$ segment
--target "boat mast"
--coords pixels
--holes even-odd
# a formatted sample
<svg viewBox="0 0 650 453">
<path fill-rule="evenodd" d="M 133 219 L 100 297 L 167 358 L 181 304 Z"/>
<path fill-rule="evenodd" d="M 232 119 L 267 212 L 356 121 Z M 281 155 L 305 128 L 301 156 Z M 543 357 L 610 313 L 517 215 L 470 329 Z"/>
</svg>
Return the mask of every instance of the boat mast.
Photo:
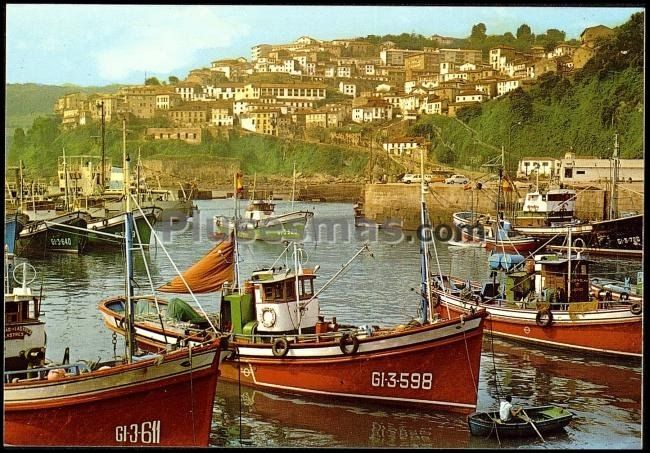
<svg viewBox="0 0 650 453">
<path fill-rule="evenodd" d="M 20 192 L 19 197 L 20 205 L 19 209 L 22 213 L 23 207 L 23 201 L 24 203 L 23 197 L 24 187 L 23 166 L 23 162 L 21 159 L 19 162 L 19 182 Z"/>
<path fill-rule="evenodd" d="M 64 192 L 65 196 L 64 205 L 64 210 L 67 212 L 69 209 L 69 203 L 68 180 L 68 176 L 66 158 L 65 153 L 65 149 L 63 146 L 62 150 L 63 154 L 63 161 L 64 183 Z M 33 188 L 32 191 L 33 193 Z"/>
<path fill-rule="evenodd" d="M 140 147 L 138 147 L 138 157 L 136 169 L 136 199 L 139 204 L 142 201 L 140 197 L 140 177 L 141 179 L 140 170 L 141 166 L 140 153 Z"/>
<path fill-rule="evenodd" d="M 614 219 L 618 217 L 618 198 L 617 187 L 619 168 L 619 158 L 618 153 L 619 149 L 618 138 L 618 134 L 615 134 L 614 153 L 613 151 L 612 162 L 613 166 L 612 173 L 612 181 L 610 209 L 609 215 L 609 219 Z"/>
<path fill-rule="evenodd" d="M 299 268 L 298 251 L 297 244 L 294 240 L 293 245 L 294 251 L 295 285 L 296 301 L 296 305 L 298 321 L 298 334 L 301 335 L 302 311 L 300 305 L 299 282 Z"/>
<path fill-rule="evenodd" d="M 236 172 L 234 178 L 234 191 L 233 195 L 234 199 L 234 210 L 235 210 L 233 222 L 233 230 L 234 252 L 234 266 L 236 285 L 239 295 L 243 294 L 243 288 L 241 288 L 240 281 L 239 256 L 238 248 L 237 231 L 237 225 L 239 218 L 238 200 L 239 196 L 239 179 L 240 175 L 239 172 Z"/>
<path fill-rule="evenodd" d="M 294 207 L 295 193 L 296 173 L 296 164 L 294 160 L 293 167 L 293 179 L 292 186 L 291 205 L 291 209 L 293 212 Z"/>
<path fill-rule="evenodd" d="M 572 229 L 570 225 L 569 224 L 568 231 L 568 270 L 567 293 L 567 303 L 571 302 L 570 301 L 571 295 L 571 261 L 572 233 Z"/>
<path fill-rule="evenodd" d="M 421 214 L 421 236 L 420 241 L 421 247 L 421 272 L 422 276 L 421 291 L 421 312 L 423 322 L 432 322 L 432 311 L 430 306 L 431 296 L 431 290 L 429 270 L 429 255 L 428 242 L 432 232 L 427 221 L 427 217 L 425 199 L 424 164 L 424 150 L 421 151 L 421 174 L 420 194 Z"/>
<path fill-rule="evenodd" d="M 130 160 L 126 153 L 126 120 L 123 118 L 123 151 L 124 173 L 124 193 L 126 206 L 124 214 L 124 237 L 126 270 L 125 293 L 126 298 L 125 303 L 125 312 L 126 354 L 127 362 L 131 363 L 135 352 L 134 335 L 134 319 L 132 303 L 133 289 L 132 285 L 133 273 L 133 269 L 132 244 L 133 240 L 132 233 L 132 213 L 130 209 L 129 170 L 129 164 Z"/>
</svg>

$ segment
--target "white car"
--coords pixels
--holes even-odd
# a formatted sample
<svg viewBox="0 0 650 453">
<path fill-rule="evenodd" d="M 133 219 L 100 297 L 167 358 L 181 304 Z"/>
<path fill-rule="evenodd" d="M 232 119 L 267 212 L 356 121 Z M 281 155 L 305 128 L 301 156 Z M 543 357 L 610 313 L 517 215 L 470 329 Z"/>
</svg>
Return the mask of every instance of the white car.
<svg viewBox="0 0 650 453">
<path fill-rule="evenodd" d="M 450 177 L 445 179 L 445 183 L 448 184 L 455 184 L 453 183 L 461 184 L 465 184 L 469 183 L 469 179 L 465 176 L 464 175 L 456 174 L 457 175 L 453 175 Z"/>
<path fill-rule="evenodd" d="M 420 174 L 406 174 L 401 178 L 401 182 L 408 184 L 413 183 L 420 183 L 422 179 Z M 427 183 L 431 182 L 431 181 L 433 177 L 429 174 L 425 174 L 424 177 L 424 181 Z"/>
</svg>

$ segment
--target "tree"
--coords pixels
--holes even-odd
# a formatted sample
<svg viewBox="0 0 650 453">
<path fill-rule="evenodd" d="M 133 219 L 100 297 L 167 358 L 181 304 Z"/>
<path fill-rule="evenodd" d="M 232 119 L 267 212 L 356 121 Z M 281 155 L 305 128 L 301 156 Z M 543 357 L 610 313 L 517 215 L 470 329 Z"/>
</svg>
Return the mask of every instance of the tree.
<svg viewBox="0 0 650 453">
<path fill-rule="evenodd" d="M 17 149 L 23 149 L 26 143 L 26 136 L 23 128 L 15 128 L 13 140 L 13 145 Z"/>
<path fill-rule="evenodd" d="M 528 42 L 532 41 L 533 36 L 532 33 L 531 29 L 527 24 L 523 24 L 517 29 L 516 36 L 517 40 L 523 40 Z"/>
<path fill-rule="evenodd" d="M 145 85 L 161 85 L 160 81 L 155 77 L 150 77 L 145 80 Z"/>
<path fill-rule="evenodd" d="M 483 40 L 487 37 L 486 32 L 486 26 L 484 23 L 480 23 L 473 26 L 471 32 L 470 39 L 472 40 L 481 41 Z"/>
<path fill-rule="evenodd" d="M 533 106 L 532 97 L 520 87 L 518 87 L 509 94 L 510 105 L 510 109 L 515 121 L 520 121 L 524 123 L 528 122 L 532 118 L 533 112 Z"/>
<path fill-rule="evenodd" d="M 179 82 L 179 78 L 175 76 L 172 75 L 168 77 L 169 84 L 177 84 Z"/>
</svg>

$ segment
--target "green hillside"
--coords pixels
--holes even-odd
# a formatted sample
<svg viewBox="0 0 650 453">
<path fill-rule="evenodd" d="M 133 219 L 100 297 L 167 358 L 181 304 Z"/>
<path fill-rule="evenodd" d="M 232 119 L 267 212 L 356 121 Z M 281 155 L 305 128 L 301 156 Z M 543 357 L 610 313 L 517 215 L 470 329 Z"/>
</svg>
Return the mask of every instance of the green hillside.
<svg viewBox="0 0 650 453">
<path fill-rule="evenodd" d="M 627 23 L 617 28 L 615 37 L 604 43 L 584 68 L 567 77 L 551 74 L 542 75 L 535 86 L 528 91 L 518 89 L 503 97 L 458 111 L 457 119 L 433 115 L 422 118 L 411 129 L 412 133 L 431 137 L 433 142 L 431 157 L 442 163 L 474 170 L 497 155 L 503 146 L 510 168 L 521 158 L 531 156 L 563 157 L 567 151 L 573 151 L 578 155 L 606 158 L 611 156 L 614 148 L 614 135 L 618 134 L 620 154 L 623 158 L 644 158 L 644 47 L 643 16 L 635 13 Z"/>
</svg>

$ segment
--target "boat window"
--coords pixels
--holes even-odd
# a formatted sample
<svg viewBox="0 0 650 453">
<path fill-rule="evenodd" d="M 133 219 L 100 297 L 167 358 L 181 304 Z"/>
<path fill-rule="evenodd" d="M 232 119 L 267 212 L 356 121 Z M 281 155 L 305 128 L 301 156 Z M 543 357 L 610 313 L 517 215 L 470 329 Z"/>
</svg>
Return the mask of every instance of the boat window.
<svg viewBox="0 0 650 453">
<path fill-rule="evenodd" d="M 295 301 L 296 297 L 295 284 L 295 280 L 291 279 L 293 280 L 289 280 L 285 281 L 286 287 L 286 300 L 289 301 Z"/>
<path fill-rule="evenodd" d="M 274 290 L 274 298 L 277 300 L 283 300 L 284 298 L 284 290 L 283 285 L 282 283 L 278 283 L 273 286 Z"/>
<path fill-rule="evenodd" d="M 264 288 L 264 300 L 269 300 L 273 299 L 273 286 L 269 285 L 265 285 Z"/>
<path fill-rule="evenodd" d="M 14 303 L 6 303 L 5 306 L 5 315 L 6 323 L 18 322 L 18 304 Z"/>
<path fill-rule="evenodd" d="M 301 282 L 301 292 L 300 297 L 303 298 L 310 298 L 313 296 L 314 292 L 313 282 L 313 278 L 308 278 L 310 279 L 301 279 L 300 284 Z"/>
</svg>

